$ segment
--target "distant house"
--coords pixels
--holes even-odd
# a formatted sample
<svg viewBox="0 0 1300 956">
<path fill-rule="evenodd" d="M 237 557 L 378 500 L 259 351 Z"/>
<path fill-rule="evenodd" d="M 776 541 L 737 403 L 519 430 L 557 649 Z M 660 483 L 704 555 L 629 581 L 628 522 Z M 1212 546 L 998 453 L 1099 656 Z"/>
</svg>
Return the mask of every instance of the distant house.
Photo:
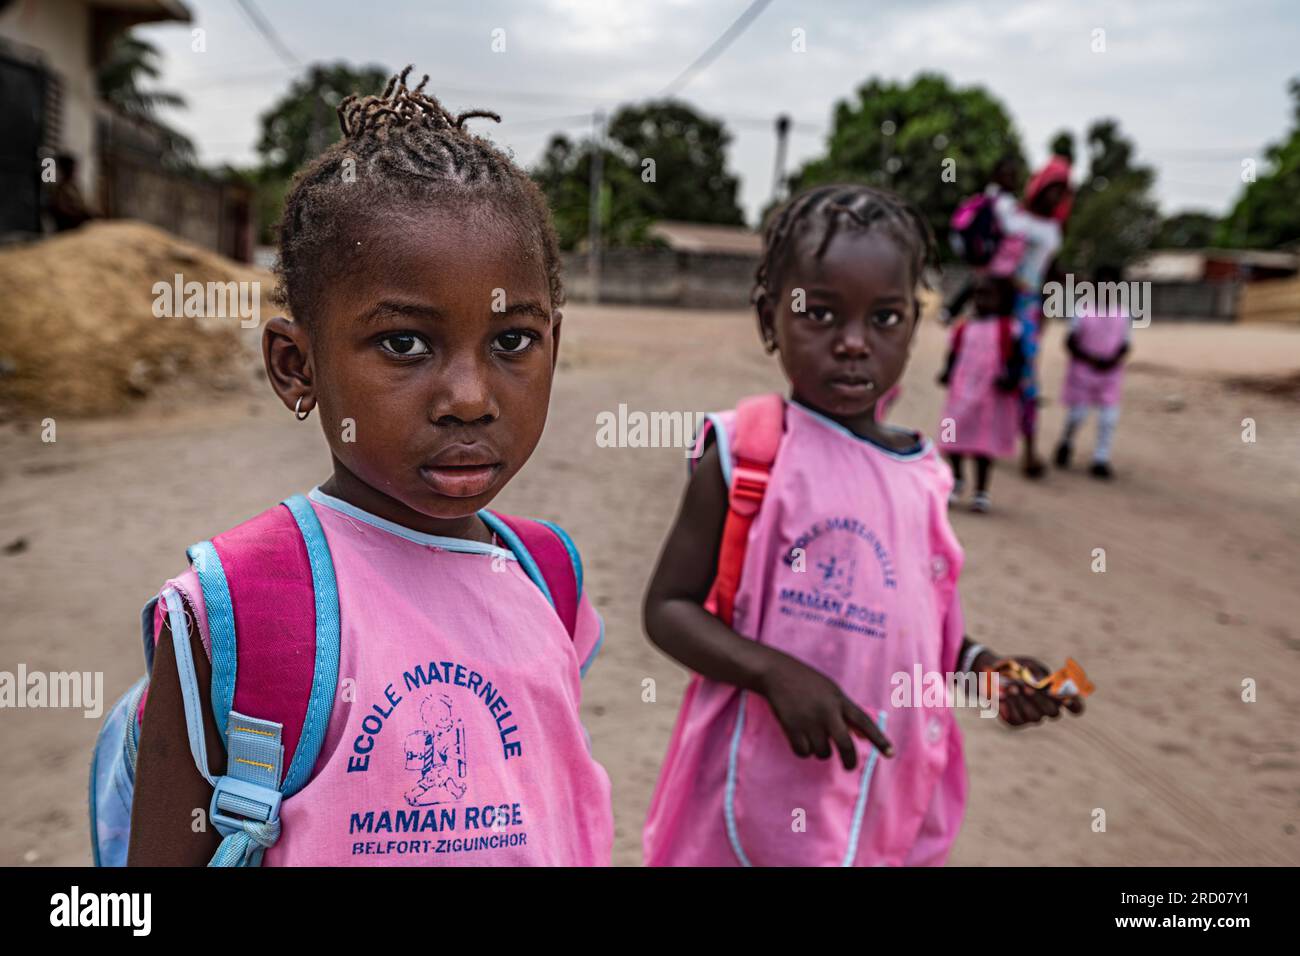
<svg viewBox="0 0 1300 956">
<path fill-rule="evenodd" d="M 66 155 L 76 160 L 76 184 L 88 204 L 109 216 L 134 218 L 149 222 L 232 257 L 247 261 L 252 256 L 251 193 L 248 188 L 167 168 L 165 134 L 156 123 L 120 115 L 97 97 L 97 73 L 118 36 L 135 25 L 162 22 L 190 23 L 192 14 L 181 0 L 0 0 L 0 113 L 4 118 L 4 135 L 0 140 L 0 237 L 28 237 L 42 232 L 42 171 L 55 156 Z"/>
<path fill-rule="evenodd" d="M 1294 253 L 1280 251 L 1217 249 L 1151 250 L 1136 258 L 1125 270 L 1126 278 L 1137 280 L 1172 282 L 1239 282 L 1270 278 L 1283 278 L 1296 275 L 1298 270 L 1297 257 Z"/>
<path fill-rule="evenodd" d="M 762 252 L 762 238 L 760 234 L 746 227 L 664 220 L 651 224 L 648 233 L 651 238 L 662 242 L 674 251 L 702 255 L 749 257 L 756 263 Z"/>
<path fill-rule="evenodd" d="M 4 116 L 5 134 L 0 141 L 0 233 L 40 231 L 40 160 L 63 152 L 76 158 L 78 183 L 85 197 L 96 197 L 98 189 L 99 159 L 96 134 L 97 114 L 96 73 L 117 35 L 137 24 L 164 21 L 190 22 L 190 12 L 179 0 L 0 0 L 0 115 Z"/>
<path fill-rule="evenodd" d="M 656 245 L 634 248 L 615 247 L 603 250 L 600 261 L 599 302 L 702 309 L 747 307 L 763 243 L 760 235 L 744 227 L 662 220 L 649 226 L 648 236 Z M 593 301 L 592 277 L 586 252 L 565 254 L 565 281 L 569 296 L 573 301 Z"/>
<path fill-rule="evenodd" d="M 1253 299 L 1244 292 L 1274 280 L 1297 276 L 1299 257 L 1294 253 L 1282 251 L 1219 249 L 1184 249 L 1152 250 L 1136 258 L 1124 271 L 1127 280 L 1151 282 L 1151 311 L 1157 319 L 1205 319 L 1230 321 L 1253 316 L 1243 314 L 1243 304 Z"/>
</svg>

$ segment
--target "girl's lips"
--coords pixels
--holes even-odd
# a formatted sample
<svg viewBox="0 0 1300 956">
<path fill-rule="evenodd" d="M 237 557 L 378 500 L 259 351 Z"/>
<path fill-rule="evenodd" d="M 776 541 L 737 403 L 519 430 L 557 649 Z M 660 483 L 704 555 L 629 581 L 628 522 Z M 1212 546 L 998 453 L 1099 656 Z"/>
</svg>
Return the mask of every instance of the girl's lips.
<svg viewBox="0 0 1300 956">
<path fill-rule="evenodd" d="M 501 467 L 500 463 L 476 465 L 427 465 L 420 468 L 421 477 L 435 492 L 446 497 L 463 498 L 477 497 L 487 491 L 493 483 Z"/>
<path fill-rule="evenodd" d="M 874 382 L 865 379 L 859 380 L 833 380 L 828 383 L 833 391 L 844 396 L 855 397 L 866 396 L 875 390 Z"/>
</svg>

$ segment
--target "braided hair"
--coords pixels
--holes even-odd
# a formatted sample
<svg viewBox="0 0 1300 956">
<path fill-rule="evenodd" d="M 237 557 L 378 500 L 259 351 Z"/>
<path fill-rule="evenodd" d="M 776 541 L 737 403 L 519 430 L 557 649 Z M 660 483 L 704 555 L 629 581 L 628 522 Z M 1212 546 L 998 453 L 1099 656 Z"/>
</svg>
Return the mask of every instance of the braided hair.
<svg viewBox="0 0 1300 956">
<path fill-rule="evenodd" d="M 834 184 L 817 187 L 795 195 L 770 216 L 765 230 L 763 254 L 757 269 L 751 298 L 753 302 L 780 295 L 780 274 L 787 266 L 800 239 L 818 229 L 822 231 L 813 255 L 821 258 L 842 224 L 864 230 L 881 229 L 887 231 L 898 243 L 907 257 L 912 285 L 925 283 L 924 268 L 937 262 L 934 235 L 923 216 L 908 202 L 890 192 L 864 185 Z"/>
<path fill-rule="evenodd" d="M 311 325 L 324 278 L 339 274 L 349 257 L 337 254 L 339 238 L 376 209 L 409 208 L 436 202 L 464 210 L 467 205 L 488 204 L 517 227 L 519 235 L 540 251 L 553 309 L 564 302 L 557 241 L 546 200 L 531 178 L 491 142 L 465 129 L 466 120 L 479 117 L 500 121 L 499 114 L 482 109 L 451 114 L 435 97 L 424 91 L 428 75 L 413 89 L 406 84 L 411 65 L 390 79 L 381 96 L 349 94 L 336 108 L 343 137 L 297 173 L 287 195 L 280 225 L 276 300 Z"/>
</svg>

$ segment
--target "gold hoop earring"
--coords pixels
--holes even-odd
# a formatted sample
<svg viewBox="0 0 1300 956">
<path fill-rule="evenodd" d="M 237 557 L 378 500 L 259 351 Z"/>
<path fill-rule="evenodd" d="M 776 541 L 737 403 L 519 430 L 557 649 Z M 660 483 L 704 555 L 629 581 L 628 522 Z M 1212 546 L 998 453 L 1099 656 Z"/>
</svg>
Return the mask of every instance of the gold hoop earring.
<svg viewBox="0 0 1300 956">
<path fill-rule="evenodd" d="M 300 407 L 303 400 L 304 396 L 299 396 L 295 402 L 294 411 L 295 416 L 298 421 L 306 420 L 310 414 L 310 407 L 306 412 L 302 412 Z"/>
</svg>

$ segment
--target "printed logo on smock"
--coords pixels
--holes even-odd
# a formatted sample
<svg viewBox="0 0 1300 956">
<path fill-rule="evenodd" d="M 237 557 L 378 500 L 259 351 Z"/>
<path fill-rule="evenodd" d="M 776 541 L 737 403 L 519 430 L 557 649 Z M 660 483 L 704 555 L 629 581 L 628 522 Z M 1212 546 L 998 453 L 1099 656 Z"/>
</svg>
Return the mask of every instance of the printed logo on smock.
<svg viewBox="0 0 1300 956">
<path fill-rule="evenodd" d="M 813 524 L 796 538 L 783 560 L 786 576 L 777 596 L 780 614 L 834 629 L 852 631 L 868 637 L 883 639 L 887 632 L 887 614 L 883 608 L 855 596 L 859 585 L 865 580 L 867 588 L 874 592 L 876 580 L 885 591 L 897 589 L 894 560 L 876 533 L 857 518 L 833 517 Z M 802 565 L 796 566 L 795 555 L 807 556 L 807 573 L 801 573 Z"/>
</svg>

